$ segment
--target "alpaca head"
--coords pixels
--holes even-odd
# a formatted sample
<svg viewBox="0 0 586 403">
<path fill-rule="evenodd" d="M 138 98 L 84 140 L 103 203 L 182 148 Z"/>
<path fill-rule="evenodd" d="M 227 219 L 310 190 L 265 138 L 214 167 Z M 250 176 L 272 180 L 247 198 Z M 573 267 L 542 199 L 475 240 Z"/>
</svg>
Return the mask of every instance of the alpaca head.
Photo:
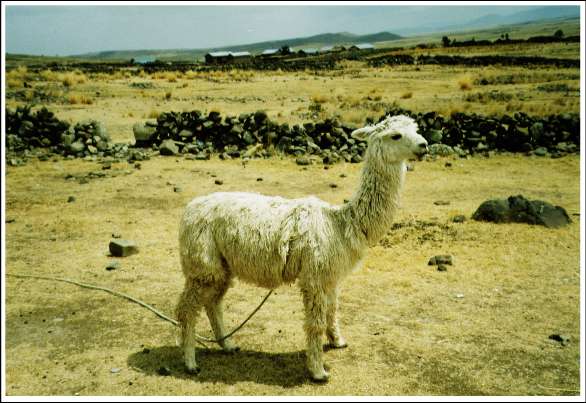
<svg viewBox="0 0 586 403">
<path fill-rule="evenodd" d="M 375 125 L 369 126 L 353 131 L 351 136 L 359 140 L 367 140 L 369 151 L 374 152 L 385 162 L 391 163 L 409 159 L 420 158 L 427 153 L 427 142 L 422 136 L 417 133 L 418 128 L 416 122 L 410 117 L 403 115 L 392 116 L 388 115 L 386 119 Z"/>
</svg>

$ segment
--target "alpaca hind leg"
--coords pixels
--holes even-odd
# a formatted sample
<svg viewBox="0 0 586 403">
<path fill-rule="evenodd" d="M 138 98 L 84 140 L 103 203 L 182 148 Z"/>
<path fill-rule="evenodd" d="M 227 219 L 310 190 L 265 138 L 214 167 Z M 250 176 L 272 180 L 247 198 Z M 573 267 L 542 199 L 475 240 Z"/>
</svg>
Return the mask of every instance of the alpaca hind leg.
<svg viewBox="0 0 586 403">
<path fill-rule="evenodd" d="M 181 347 L 183 348 L 184 360 L 187 372 L 197 374 L 201 371 L 196 361 L 195 352 L 195 325 L 202 308 L 198 295 L 200 294 L 199 286 L 193 281 L 187 280 L 184 290 L 179 300 L 176 310 L 176 315 L 179 323 L 181 335 Z"/>
<path fill-rule="evenodd" d="M 328 341 L 328 346 L 335 348 L 343 348 L 347 347 L 347 343 L 342 335 L 340 331 L 337 317 L 338 303 L 338 289 L 336 287 L 327 293 L 326 329 L 326 333 Z"/>
<path fill-rule="evenodd" d="M 307 341 L 307 349 L 306 353 L 307 359 L 307 366 L 313 380 L 320 382 L 326 382 L 329 378 L 329 373 L 324 369 L 322 340 L 326 329 L 326 307 L 327 303 L 326 296 L 320 291 L 308 290 L 302 289 L 305 312 L 305 330 Z"/>
<path fill-rule="evenodd" d="M 226 292 L 230 285 L 228 280 L 227 282 L 217 283 L 213 288 L 214 292 L 208 296 L 208 299 L 205 303 L 205 309 L 215 336 L 216 340 L 223 338 L 227 333 L 225 329 L 223 317 L 223 307 L 222 300 Z M 230 352 L 239 351 L 239 348 L 228 338 L 218 342 L 225 352 Z"/>
</svg>

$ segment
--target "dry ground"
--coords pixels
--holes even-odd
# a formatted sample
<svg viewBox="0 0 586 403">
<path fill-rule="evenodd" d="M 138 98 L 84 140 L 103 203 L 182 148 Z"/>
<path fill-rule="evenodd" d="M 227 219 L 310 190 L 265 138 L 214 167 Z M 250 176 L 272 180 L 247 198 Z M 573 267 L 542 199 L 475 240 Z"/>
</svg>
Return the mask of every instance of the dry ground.
<svg viewBox="0 0 586 403">
<path fill-rule="evenodd" d="M 519 156 L 499 156 L 488 159 L 454 160 L 451 168 L 444 167 L 445 160 L 419 162 L 408 175 L 396 227 L 368 255 L 364 267 L 345 280 L 341 298 L 341 324 L 350 347 L 325 353 L 333 378 L 326 386 L 310 383 L 305 372 L 301 298 L 295 286 L 282 286 L 244 329 L 233 337 L 243 351 L 227 356 L 213 346 L 210 351 L 199 351 L 203 371 L 198 377 L 184 373 L 173 326 L 138 306 L 99 291 L 93 291 L 62 283 L 6 277 L 6 395 L 577 395 L 579 387 L 579 239 L 580 235 L 579 158 L 543 159 Z M 320 164 L 301 169 L 290 159 L 254 160 L 244 168 L 240 161 L 189 161 L 173 157 L 155 157 L 137 170 L 125 163 L 114 164 L 108 176 L 82 184 L 64 177 L 100 170 L 98 163 L 75 160 L 33 161 L 23 167 L 9 167 L 6 176 L 6 219 L 15 221 L 6 224 L 6 272 L 68 277 L 106 286 L 136 296 L 171 314 L 183 284 L 177 250 L 177 226 L 182 209 L 192 197 L 215 191 L 245 190 L 292 197 L 313 194 L 331 203 L 341 203 L 352 194 L 359 177 L 360 165 L 340 164 L 325 171 Z M 541 199 L 566 207 L 574 222 L 565 228 L 553 229 L 518 224 L 498 225 L 468 220 L 460 225 L 449 221 L 454 214 L 470 216 L 483 200 L 517 194 Z M 226 296 L 228 328 L 232 328 L 256 306 L 266 291 L 239 282 Z M 113 232 L 139 243 L 140 254 L 120 259 L 121 269 L 106 272 L 108 243 Z M 451 253 L 456 263 L 443 273 L 426 264 L 431 255 Z M 566 347 L 547 338 L 556 332 L 571 338 Z M 206 317 L 201 316 L 199 329 L 203 335 L 211 335 Z M 171 369 L 168 377 L 156 373 L 162 365 Z M 436 200 L 451 201 L 446 207 L 433 205 Z M 225 181 L 223 186 L 215 185 L 213 175 Z M 184 188 L 180 194 L 173 191 L 174 185 Z M 77 197 L 74 203 L 66 202 L 69 195 Z"/>
</svg>

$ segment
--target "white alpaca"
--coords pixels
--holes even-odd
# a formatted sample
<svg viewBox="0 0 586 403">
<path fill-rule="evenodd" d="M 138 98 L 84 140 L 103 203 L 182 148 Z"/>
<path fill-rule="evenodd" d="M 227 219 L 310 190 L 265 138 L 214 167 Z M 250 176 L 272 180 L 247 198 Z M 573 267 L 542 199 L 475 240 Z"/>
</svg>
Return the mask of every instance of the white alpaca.
<svg viewBox="0 0 586 403">
<path fill-rule="evenodd" d="M 325 332 L 331 346 L 339 348 L 347 346 L 340 333 L 336 317 L 339 282 L 359 264 L 368 246 L 376 243 L 388 230 L 398 205 L 405 172 L 405 160 L 427 153 L 427 141 L 417 133 L 417 125 L 411 118 L 404 116 L 388 117 L 379 124 L 358 129 L 352 133 L 353 137 L 369 141 L 359 189 L 348 203 L 341 206 L 333 206 L 314 197 L 293 200 L 250 193 L 216 193 L 194 199 L 187 206 L 180 225 L 180 257 L 185 280 L 185 288 L 180 298 L 176 311 L 181 330 L 181 337 L 186 367 L 189 372 L 199 373 L 195 357 L 194 325 L 201 308 L 205 308 L 216 338 L 225 336 L 221 302 L 234 277 L 259 286 L 271 289 L 297 280 L 302 293 L 305 310 L 305 329 L 307 340 L 307 365 L 312 378 L 317 381 L 326 381 L 330 375 L 324 369 L 322 354 L 322 339 Z M 227 339 L 219 343 L 226 350 L 231 351 L 237 348 Z"/>
</svg>

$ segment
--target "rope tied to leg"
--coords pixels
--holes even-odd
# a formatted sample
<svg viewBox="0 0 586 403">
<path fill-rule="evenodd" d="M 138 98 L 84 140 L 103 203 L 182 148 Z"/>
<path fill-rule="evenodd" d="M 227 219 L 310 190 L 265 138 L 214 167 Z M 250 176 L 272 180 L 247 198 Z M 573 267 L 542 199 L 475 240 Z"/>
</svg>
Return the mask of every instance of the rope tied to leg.
<svg viewBox="0 0 586 403">
<path fill-rule="evenodd" d="M 149 310 L 162 319 L 171 323 L 176 326 L 179 325 L 178 321 L 169 317 L 152 306 L 138 299 L 127 294 L 123 293 L 104 287 L 92 284 L 84 283 L 66 278 L 63 278 L 44 276 L 17 274 L 8 274 L 7 272 L 6 276 L 18 278 L 27 278 L 54 281 L 58 281 L 76 285 L 83 288 L 103 291 L 118 297 L 126 299 L 139 305 Z M 226 335 L 218 339 L 214 339 L 194 334 L 197 341 L 205 347 L 208 348 L 202 342 L 218 343 L 230 337 L 238 331 L 256 314 L 273 292 L 272 288 L 260 303 L 248 316 L 243 322 Z"/>
</svg>

